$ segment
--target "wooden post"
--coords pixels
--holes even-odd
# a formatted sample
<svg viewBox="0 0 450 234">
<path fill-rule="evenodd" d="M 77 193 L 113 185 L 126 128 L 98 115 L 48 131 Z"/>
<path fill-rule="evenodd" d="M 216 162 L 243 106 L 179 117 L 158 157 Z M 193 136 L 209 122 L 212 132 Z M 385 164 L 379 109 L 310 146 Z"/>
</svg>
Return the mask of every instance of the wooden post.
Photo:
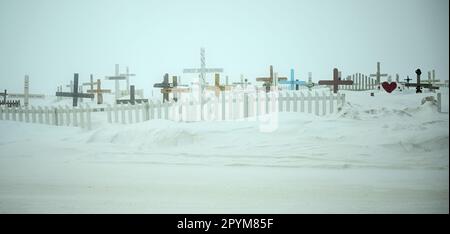
<svg viewBox="0 0 450 234">
<path fill-rule="evenodd" d="M 107 114 L 107 119 L 108 123 L 112 123 L 112 109 L 110 104 L 107 104 L 106 110 Z"/>
<path fill-rule="evenodd" d="M 326 103 L 327 97 L 325 93 L 326 92 L 322 92 L 322 97 L 321 95 L 322 103 L 322 114 L 325 115 L 326 115 Z"/>
<path fill-rule="evenodd" d="M 152 101 L 149 102 L 150 114 L 150 119 L 155 119 L 155 103 Z"/>
<path fill-rule="evenodd" d="M 244 93 L 244 112 L 243 110 L 244 116 L 242 117 L 247 118 L 249 117 L 249 105 L 248 101 L 249 101 L 248 93 Z"/>
<path fill-rule="evenodd" d="M 283 102 L 285 102 L 285 98 L 284 98 L 282 93 L 280 92 L 278 96 L 278 100 L 274 100 L 277 101 L 278 101 L 278 110 L 279 112 L 283 112 L 284 111 L 283 106 Z M 275 109 L 271 109 L 274 111 L 275 111 Z M 274 97 L 274 95 L 271 96 Z"/>
<path fill-rule="evenodd" d="M 132 112 L 132 108 L 130 103 L 126 104 L 125 105 L 125 109 L 128 113 L 128 123 L 131 124 L 133 123 Z"/>
<path fill-rule="evenodd" d="M 329 110 L 330 114 L 334 113 L 334 108 L 333 104 L 334 100 L 334 96 L 335 95 L 331 94 L 328 96 L 329 102 L 329 106 L 330 106 Z"/>
<path fill-rule="evenodd" d="M 308 92 L 307 101 L 308 108 L 308 112 L 309 114 L 312 113 L 312 102 L 311 104 L 312 100 L 312 97 L 311 92 Z"/>
<path fill-rule="evenodd" d="M 58 111 L 56 107 L 54 107 L 52 112 L 53 120 L 53 125 L 58 126 Z"/>
<path fill-rule="evenodd" d="M 303 92 L 301 92 L 300 95 L 300 112 L 304 113 L 305 111 L 305 96 Z"/>
<path fill-rule="evenodd" d="M 18 120 L 19 122 L 23 122 L 23 108 L 20 106 L 19 105 L 18 112 Z M 0 119 L 2 119 L 1 116 L 1 108 L 0 111 Z"/>
<path fill-rule="evenodd" d="M 112 107 L 114 112 L 114 121 L 115 123 L 119 123 L 119 115 L 118 111 L 119 113 L 119 108 L 120 106 L 116 104 L 115 103 Z"/>
<path fill-rule="evenodd" d="M 43 124 L 43 110 L 41 106 L 39 106 L 38 109 L 38 122 L 39 124 Z"/>
<path fill-rule="evenodd" d="M 226 115 L 225 117 L 226 112 L 225 109 L 226 109 L 225 100 L 226 102 L 225 97 L 226 99 L 225 94 L 225 92 L 221 92 L 221 117 L 222 121 L 226 121 L 225 120 Z"/>
<path fill-rule="evenodd" d="M 442 109 L 442 100 L 441 93 L 437 93 L 437 98 L 438 112 L 441 113 Z M 434 73 L 434 70 L 433 71 Z"/>
<path fill-rule="evenodd" d="M 315 115 L 319 116 L 319 96 L 317 92 L 316 91 L 314 96 L 315 108 Z"/>
<path fill-rule="evenodd" d="M 25 114 L 24 112 L 25 116 L 25 122 L 29 123 L 30 122 L 29 118 L 31 118 L 29 116 L 30 112 L 28 107 L 25 107 Z"/>
<path fill-rule="evenodd" d="M 157 108 L 157 111 L 158 119 L 162 119 L 162 110 L 161 103 L 158 99 L 156 104 Z"/>
<path fill-rule="evenodd" d="M 85 122 L 87 122 L 86 126 L 88 130 L 91 130 L 91 109 L 88 104 L 87 106 L 86 104 L 86 117 L 87 121 Z"/>
<path fill-rule="evenodd" d="M 80 115 L 80 126 L 81 128 L 85 128 L 85 124 L 84 115 L 85 110 L 83 106 L 81 104 L 79 108 L 78 107 L 78 112 Z"/>
<path fill-rule="evenodd" d="M 51 110 L 47 107 L 44 108 L 45 116 L 45 124 L 49 125 L 51 124 L 50 121 L 50 112 Z"/>
<path fill-rule="evenodd" d="M 71 112 L 70 114 L 70 108 L 66 105 L 64 108 L 65 116 L 66 114 L 66 122 L 65 120 L 66 126 L 70 126 L 71 125 L 70 116 Z"/>
<path fill-rule="evenodd" d="M 135 122 L 138 123 L 140 122 L 140 115 L 139 110 L 142 108 L 143 104 L 138 104 L 134 107 L 135 109 Z"/>
<path fill-rule="evenodd" d="M 298 97 L 297 93 L 293 93 L 293 112 L 298 112 Z"/>
<path fill-rule="evenodd" d="M 126 109 L 124 104 L 119 104 L 121 105 L 118 105 L 121 112 L 121 122 L 122 124 L 126 124 L 126 119 L 125 115 Z"/>
</svg>

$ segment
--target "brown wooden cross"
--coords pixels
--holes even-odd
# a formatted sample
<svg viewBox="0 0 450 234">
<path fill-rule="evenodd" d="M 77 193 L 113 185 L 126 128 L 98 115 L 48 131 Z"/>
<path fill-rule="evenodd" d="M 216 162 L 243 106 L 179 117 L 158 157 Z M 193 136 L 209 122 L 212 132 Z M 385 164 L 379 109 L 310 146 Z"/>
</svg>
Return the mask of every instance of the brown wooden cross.
<svg viewBox="0 0 450 234">
<path fill-rule="evenodd" d="M 94 83 L 98 86 L 96 87 L 98 88 L 94 89 L 87 90 L 88 93 L 92 93 L 97 94 L 97 104 L 102 104 L 103 102 L 103 93 L 111 93 L 111 90 L 107 89 L 101 89 L 101 80 L 99 79 L 96 80 L 98 81 Z M 92 84 L 92 79 L 91 82 Z"/>
<path fill-rule="evenodd" d="M 76 107 L 78 102 L 78 98 L 91 98 L 95 95 L 94 94 L 80 93 L 78 91 L 78 73 L 75 73 L 74 76 L 73 88 L 73 92 L 56 92 L 56 96 L 65 97 L 72 97 L 73 99 L 73 106 Z"/>
<path fill-rule="evenodd" d="M 215 96 L 218 97 L 219 97 L 221 91 L 230 90 L 231 90 L 233 86 L 227 85 L 220 85 L 220 75 L 219 73 L 215 73 L 215 85 L 213 86 L 206 86 L 207 91 L 208 90 L 212 90 L 215 91 Z"/>
<path fill-rule="evenodd" d="M 260 77 L 256 78 L 256 81 L 260 81 L 264 82 L 263 86 L 265 86 L 266 90 L 266 92 L 270 92 L 270 87 L 274 85 L 275 82 L 275 86 L 277 85 L 278 81 L 285 80 L 287 80 L 287 77 L 279 77 L 276 79 L 274 79 L 274 76 L 273 67 L 274 66 L 270 65 L 270 76 L 268 77 Z"/>
<path fill-rule="evenodd" d="M 334 68 L 333 71 L 333 80 L 321 80 L 317 83 L 320 85 L 333 85 L 333 93 L 337 93 L 338 91 L 338 86 L 341 85 L 352 85 L 353 83 L 353 81 L 349 80 L 340 80 L 339 76 L 339 72 L 337 68 Z"/>
</svg>

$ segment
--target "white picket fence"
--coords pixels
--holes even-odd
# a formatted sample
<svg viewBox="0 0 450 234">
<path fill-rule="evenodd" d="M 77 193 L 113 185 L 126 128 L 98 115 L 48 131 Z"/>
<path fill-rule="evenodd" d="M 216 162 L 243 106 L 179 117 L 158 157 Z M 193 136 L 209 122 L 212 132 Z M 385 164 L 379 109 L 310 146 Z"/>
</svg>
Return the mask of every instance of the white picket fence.
<svg viewBox="0 0 450 234">
<path fill-rule="evenodd" d="M 286 91 L 278 93 L 273 92 L 269 93 L 221 92 L 219 97 L 212 96 L 206 99 L 202 103 L 189 98 L 180 100 L 177 102 L 170 102 L 162 103 L 158 100 L 151 100 L 147 103 L 137 104 L 133 105 L 129 104 L 123 104 L 109 105 L 105 108 L 91 108 L 87 105 L 75 108 L 66 106 L 50 107 L 4 107 L 0 108 L 0 120 L 7 120 L 61 126 L 71 126 L 91 129 L 91 116 L 92 112 L 106 112 L 106 118 L 108 123 L 113 123 L 128 124 L 157 119 L 164 119 L 168 120 L 189 122 L 196 121 L 225 121 L 249 119 L 268 114 L 278 112 L 297 112 L 314 114 L 320 116 L 336 112 L 342 107 L 345 102 L 345 95 L 321 92 L 323 94 L 307 92 L 307 94 L 297 91 Z"/>
<path fill-rule="evenodd" d="M 190 122 L 195 121 L 224 121 L 250 119 L 263 115 L 276 112 L 298 112 L 314 114 L 320 116 L 335 112 L 341 108 L 345 102 L 345 94 L 339 94 L 323 93 L 320 96 L 316 91 L 313 96 L 309 91 L 306 95 L 302 92 L 293 92 L 261 94 L 257 93 L 244 93 L 222 92 L 219 98 L 213 97 L 204 101 L 202 103 L 188 99 L 171 102 L 161 103 L 161 101 L 153 101 L 151 100 L 147 103 L 133 105 L 129 104 L 125 105 L 108 105 L 106 109 L 108 123 L 119 123 L 124 124 L 140 122 L 155 119 L 161 119 Z"/>
<path fill-rule="evenodd" d="M 366 75 L 359 73 L 357 73 L 352 75 L 348 76 L 346 80 L 351 80 L 353 81 L 353 85 L 339 85 L 339 89 L 342 90 L 346 90 L 361 91 L 377 89 L 378 85 L 376 84 L 376 80 Z"/>
<path fill-rule="evenodd" d="M 84 128 L 91 129 L 91 114 L 92 110 L 89 106 L 85 105 L 85 106 L 75 108 L 66 106 L 64 107 L 59 106 L 57 107 L 33 107 L 35 106 L 27 107 L 0 107 L 0 120 L 7 120 L 31 123 L 45 124 L 49 125 L 62 126 L 71 126 Z"/>
</svg>

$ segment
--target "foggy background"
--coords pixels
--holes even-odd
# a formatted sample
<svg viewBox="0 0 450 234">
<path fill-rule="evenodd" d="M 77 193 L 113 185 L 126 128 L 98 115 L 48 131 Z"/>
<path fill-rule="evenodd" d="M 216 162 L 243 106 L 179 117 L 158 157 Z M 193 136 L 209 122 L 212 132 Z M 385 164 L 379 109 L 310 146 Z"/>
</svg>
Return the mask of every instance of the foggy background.
<svg viewBox="0 0 450 234">
<path fill-rule="evenodd" d="M 200 47 L 206 47 L 206 66 L 224 68 L 224 75 L 229 75 L 231 82 L 238 81 L 241 73 L 254 84 L 256 76 L 268 76 L 270 64 L 280 75 L 289 76 L 289 68 L 294 68 L 299 79 L 306 80 L 308 72 L 313 72 L 313 81 L 332 78 L 332 69 L 336 67 L 343 71 L 343 77 L 359 71 L 367 75 L 376 71 L 376 62 L 380 60 L 382 72 L 391 74 L 394 79 L 397 72 L 402 80 L 408 75 L 415 77 L 414 70 L 420 66 L 425 76 L 428 70 L 435 69 L 437 79 L 449 79 L 449 2 L 445 0 L 312 0 L 305 1 L 295 0 L 235 0 L 212 1 L 200 0 L 161 0 L 157 1 L 121 0 L 117 1 L 91 0 L 0 0 L 0 90 L 6 89 L 10 92 L 23 92 L 23 79 L 25 74 L 30 74 L 30 93 L 54 94 L 57 85 L 67 85 L 73 78 L 73 73 L 80 73 L 80 82 L 87 82 L 91 73 L 97 78 L 102 78 L 102 87 L 114 89 L 114 81 L 104 81 L 104 76 L 114 74 L 114 65 L 119 62 L 122 73 L 127 65 L 136 76 L 129 81 L 150 95 L 153 84 L 161 81 L 164 73 L 182 76 L 182 83 L 189 83 L 195 75 L 182 75 L 182 68 L 196 68 L 200 66 Z M 206 81 L 213 82 L 212 75 L 208 75 Z M 121 82 L 121 89 L 125 89 L 125 82 Z"/>
</svg>

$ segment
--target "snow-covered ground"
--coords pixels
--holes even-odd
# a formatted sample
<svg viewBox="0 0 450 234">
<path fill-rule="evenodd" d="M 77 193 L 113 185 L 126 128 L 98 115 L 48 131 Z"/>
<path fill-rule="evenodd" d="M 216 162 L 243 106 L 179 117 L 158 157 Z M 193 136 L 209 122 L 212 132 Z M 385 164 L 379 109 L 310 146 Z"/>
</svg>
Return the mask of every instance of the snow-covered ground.
<svg viewBox="0 0 450 234">
<path fill-rule="evenodd" d="M 421 99 L 431 93 L 416 94 L 412 91 L 389 94 L 377 91 L 374 98 L 367 92 L 345 91 L 347 104 L 341 112 L 323 117 L 302 113 L 279 113 L 278 129 L 272 133 L 259 132 L 259 122 L 252 121 L 184 123 L 158 120 L 126 125 L 107 124 L 104 112 L 94 114 L 93 129 L 89 131 L 71 127 L 61 127 L 6 121 L 0 121 L 0 213 L 376 213 L 449 213 L 449 113 L 438 113 L 437 108 L 430 103 L 421 104 Z M 444 92 L 444 109 L 448 111 L 448 88 Z"/>
</svg>

